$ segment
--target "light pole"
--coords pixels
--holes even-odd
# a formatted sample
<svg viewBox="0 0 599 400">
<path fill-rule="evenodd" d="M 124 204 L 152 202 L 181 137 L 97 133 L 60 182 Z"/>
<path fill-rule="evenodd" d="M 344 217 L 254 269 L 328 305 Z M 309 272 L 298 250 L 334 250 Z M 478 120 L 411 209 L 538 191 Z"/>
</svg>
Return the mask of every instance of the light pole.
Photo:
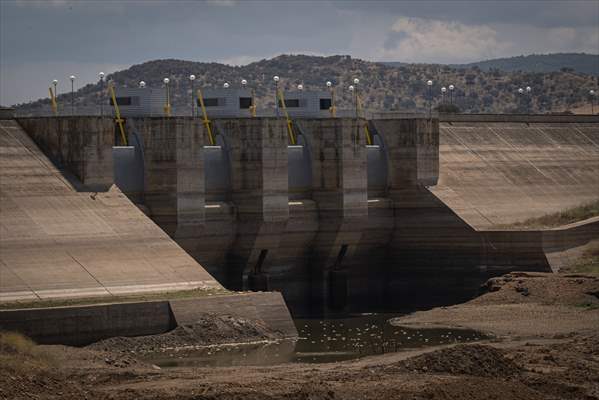
<svg viewBox="0 0 599 400">
<path fill-rule="evenodd" d="M 442 103 L 444 106 L 445 102 L 445 95 L 447 91 L 447 88 L 446 87 L 442 87 L 441 89 L 442 95 Z"/>
<path fill-rule="evenodd" d="M 351 94 L 353 102 L 354 101 L 355 101 L 354 91 L 355 89 L 353 85 L 350 85 L 349 88 L 348 88 Z M 357 119 L 357 106 L 355 109 L 355 115 Z"/>
<path fill-rule="evenodd" d="M 280 79 L 279 76 L 274 75 L 273 79 L 275 83 L 275 105 L 276 115 L 278 118 L 279 114 L 279 101 L 278 84 Z"/>
<path fill-rule="evenodd" d="M 334 88 L 332 86 L 332 82 L 327 80 L 326 85 L 329 88 L 331 96 L 331 106 L 329 111 L 330 111 L 332 117 L 334 118 L 336 117 L 335 98 Z"/>
<path fill-rule="evenodd" d="M 195 101 L 194 92 L 194 82 L 196 78 L 196 76 L 192 74 L 188 76 L 190 77 L 189 78 L 191 86 L 191 113 L 192 117 L 195 117 L 195 106 L 194 99 Z"/>
<path fill-rule="evenodd" d="M 76 78 L 74 75 L 72 75 L 70 76 L 71 84 L 71 115 L 74 116 L 74 82 Z"/>
<path fill-rule="evenodd" d="M 54 87 L 54 95 L 56 106 L 55 114 L 58 115 L 58 111 L 57 94 L 57 88 L 58 80 L 54 79 L 52 82 L 52 83 Z"/>
<path fill-rule="evenodd" d="M 428 87 L 429 95 L 429 118 L 432 118 L 432 88 L 433 82 L 432 80 L 428 80 L 426 83 Z"/>
<path fill-rule="evenodd" d="M 450 104 L 453 105 L 453 94 L 455 87 L 452 83 L 450 86 L 449 84 L 450 98 Z"/>
<path fill-rule="evenodd" d="M 100 86 L 101 90 L 100 95 L 101 116 L 103 116 L 104 94 L 104 82 L 105 74 L 104 72 L 100 72 L 99 74 Z"/>
<path fill-rule="evenodd" d="M 519 103 L 518 108 L 520 109 L 522 101 L 522 97 L 524 93 L 524 89 L 523 88 L 519 88 L 518 90 L 519 98 Z"/>
<path fill-rule="evenodd" d="M 358 86 L 359 82 L 360 82 L 358 78 L 354 78 L 353 82 L 355 90 L 354 89 L 354 93 L 355 109 L 356 117 L 357 119 L 359 115 L 359 111 L 358 109 L 359 105 L 358 101 Z"/>
<path fill-rule="evenodd" d="M 163 81 L 165 85 L 166 97 L 166 103 L 164 109 L 165 115 L 169 118 L 171 114 L 170 95 L 169 82 L 170 82 L 169 78 L 164 78 Z"/>
<path fill-rule="evenodd" d="M 525 89 L 528 96 L 527 99 L 527 114 L 530 114 L 530 108 L 532 101 L 532 99 L 531 95 L 532 89 L 530 86 L 526 86 L 526 88 Z"/>
<path fill-rule="evenodd" d="M 589 92 L 589 93 L 591 100 L 591 115 L 594 115 L 594 98 L 596 94 L 596 92 L 595 91 L 591 89 Z"/>
</svg>

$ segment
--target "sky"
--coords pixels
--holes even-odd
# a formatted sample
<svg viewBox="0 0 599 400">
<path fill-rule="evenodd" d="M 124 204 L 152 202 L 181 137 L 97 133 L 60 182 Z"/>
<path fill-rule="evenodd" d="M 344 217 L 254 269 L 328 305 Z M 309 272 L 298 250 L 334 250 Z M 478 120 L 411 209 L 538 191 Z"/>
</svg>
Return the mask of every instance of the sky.
<svg viewBox="0 0 599 400">
<path fill-rule="evenodd" d="M 59 93 L 70 90 L 69 75 L 75 75 L 78 88 L 97 79 L 99 70 L 108 73 L 150 60 L 170 58 L 241 65 L 282 54 L 300 54 L 323 55 L 346 54 L 366 60 L 432 63 L 465 63 L 493 58 L 535 53 L 572 52 L 599 53 L 599 0 L 551 0 L 390 1 L 281 0 L 277 1 L 222 0 L 123 0 L 0 0 L 0 105 L 10 105 L 45 97 L 51 80 L 59 79 Z"/>
</svg>

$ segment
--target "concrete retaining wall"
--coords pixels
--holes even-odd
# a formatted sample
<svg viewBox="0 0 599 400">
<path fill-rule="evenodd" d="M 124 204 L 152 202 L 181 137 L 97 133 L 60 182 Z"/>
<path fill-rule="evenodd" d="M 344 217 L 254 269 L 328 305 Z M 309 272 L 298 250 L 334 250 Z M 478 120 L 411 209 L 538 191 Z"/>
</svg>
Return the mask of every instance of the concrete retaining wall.
<svg viewBox="0 0 599 400">
<path fill-rule="evenodd" d="M 168 301 L 129 303 L 84 306 L 34 309 L 4 310 L 0 311 L 0 330 L 17 331 L 31 338 L 38 343 L 49 344 L 84 345 L 103 339 L 115 336 L 137 336 L 163 333 L 175 327 Z"/>
<path fill-rule="evenodd" d="M 0 310 L 0 330 L 21 332 L 39 343 L 48 344 L 83 345 L 114 336 L 136 336 L 160 334 L 168 331 L 180 324 L 193 323 L 201 314 L 210 313 L 262 320 L 271 328 L 279 331 L 286 337 L 297 337 L 297 332 L 286 306 L 280 293 L 251 293 L 166 301 L 157 301 L 34 309 Z"/>
<path fill-rule="evenodd" d="M 440 122 L 505 122 L 536 123 L 595 123 L 599 122 L 599 115 L 562 115 L 508 114 L 439 114 L 438 118 Z"/>
</svg>

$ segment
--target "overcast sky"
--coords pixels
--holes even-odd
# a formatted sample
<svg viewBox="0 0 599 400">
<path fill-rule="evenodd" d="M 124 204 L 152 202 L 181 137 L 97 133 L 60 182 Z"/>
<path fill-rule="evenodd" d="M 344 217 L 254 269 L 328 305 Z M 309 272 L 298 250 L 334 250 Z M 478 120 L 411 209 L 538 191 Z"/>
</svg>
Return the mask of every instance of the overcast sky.
<svg viewBox="0 0 599 400">
<path fill-rule="evenodd" d="M 169 2 L 144 0 L 119 1 L 107 0 L 0 0 L 0 104 L 7 105 L 47 96 L 48 83 L 56 77 L 62 92 L 67 90 L 67 76 L 76 74 L 78 86 L 96 80 L 98 71 L 111 72 L 152 59 L 171 58 L 209 62 L 214 61 L 239 65 L 285 53 L 322 55 L 345 54 L 369 60 L 413 62 L 462 63 L 491 58 L 534 53 L 565 52 L 599 53 L 599 0 L 561 1 L 307 1 L 178 0 Z"/>
</svg>

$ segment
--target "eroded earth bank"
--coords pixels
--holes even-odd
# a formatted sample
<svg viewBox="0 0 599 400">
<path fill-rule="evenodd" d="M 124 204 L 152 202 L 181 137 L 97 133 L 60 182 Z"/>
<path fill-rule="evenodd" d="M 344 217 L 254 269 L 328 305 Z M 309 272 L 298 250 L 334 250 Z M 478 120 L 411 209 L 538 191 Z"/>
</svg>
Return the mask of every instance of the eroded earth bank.
<svg viewBox="0 0 599 400">
<path fill-rule="evenodd" d="M 143 361 L 139 355 L 148 350 L 176 351 L 178 347 L 201 346 L 219 343 L 278 340 L 278 333 L 270 331 L 258 321 L 208 315 L 193 326 L 182 327 L 163 335 L 141 338 L 114 338 L 83 348 L 60 346 L 37 346 L 16 335 L 4 334 L 2 340 L 0 371 L 0 399 L 361 399 L 599 399 L 599 277 L 592 274 L 547 274 L 513 273 L 487 282 L 487 293 L 466 303 L 419 312 L 393 320 L 395 325 L 459 327 L 474 329 L 490 334 L 490 338 L 474 343 L 439 346 L 366 357 L 357 360 L 322 364 L 287 363 L 265 367 L 195 367 L 161 368 Z"/>
</svg>

